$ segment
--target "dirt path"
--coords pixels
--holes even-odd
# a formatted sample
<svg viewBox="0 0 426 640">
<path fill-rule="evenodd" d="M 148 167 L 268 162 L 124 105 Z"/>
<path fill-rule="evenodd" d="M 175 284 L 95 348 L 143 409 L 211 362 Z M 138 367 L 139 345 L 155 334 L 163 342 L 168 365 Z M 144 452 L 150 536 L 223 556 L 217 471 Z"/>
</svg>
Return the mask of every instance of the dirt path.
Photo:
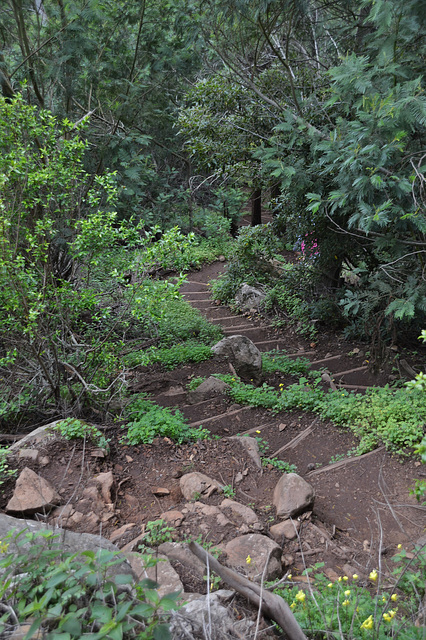
<svg viewBox="0 0 426 640">
<path fill-rule="evenodd" d="M 133 388 L 149 393 L 158 404 L 179 409 L 191 424 L 207 428 L 220 438 L 181 446 L 173 444 L 170 440 L 157 438 L 152 445 L 129 446 L 122 442 L 123 431 L 117 425 L 106 429 L 111 449 L 109 457 L 100 455 L 95 446 L 60 442 L 40 448 L 40 456 L 47 456 L 49 461 L 43 466 L 27 458 L 18 461 L 18 467 L 29 466 L 55 485 L 66 505 L 86 514 L 83 518 L 62 517 L 61 524 L 77 531 L 101 532 L 122 547 L 142 533 L 147 522 L 158 519 L 173 510 L 186 514 L 173 536 L 178 540 L 199 539 L 219 546 L 239 534 L 238 529 L 218 526 L 196 517 L 180 492 L 179 477 L 191 471 L 200 471 L 229 487 L 236 500 L 254 509 L 266 533 L 277 520 L 272 505 L 273 490 L 281 474 L 276 468 L 258 468 L 237 441 L 229 439 L 234 435 L 249 434 L 259 438 L 268 449 L 267 455 L 297 466 L 297 473 L 313 485 L 316 495 L 313 512 L 300 517 L 299 539 L 283 542 L 283 566 L 297 576 L 307 567 L 322 561 L 331 578 L 351 571 L 364 575 L 381 561 L 384 567 L 400 542 L 408 549 L 425 533 L 425 510 L 420 508 L 409 492 L 421 470 L 414 461 L 392 457 L 382 447 L 363 457 L 348 459 L 347 454 L 355 444 L 351 433 L 321 421 L 314 415 L 298 411 L 274 415 L 263 409 L 238 406 L 223 394 L 193 405 L 188 401 L 187 384 L 193 377 L 230 372 L 227 361 L 215 358 L 198 364 L 187 365 L 166 373 L 157 367 L 141 368 L 134 372 Z M 387 381 L 384 373 L 374 376 L 368 372 L 364 351 L 357 345 L 342 343 L 333 335 L 322 335 L 314 344 L 303 340 L 289 328 L 279 331 L 260 317 L 245 317 L 217 304 L 209 298 L 209 282 L 223 271 L 225 264 L 218 262 L 190 275 L 182 290 L 185 298 L 211 321 L 222 326 L 226 335 L 240 334 L 248 336 L 263 352 L 279 347 L 294 355 L 308 357 L 315 368 L 326 366 L 337 386 L 360 389 Z M 93 517 L 93 504 L 84 499 L 85 488 L 98 473 L 112 471 L 115 488 L 113 505 Z M 204 583 L 180 566 L 186 590 L 202 591 Z M 0 509 L 4 508 L 15 486 L 12 481 L 3 485 Z M 218 506 L 224 497 L 215 494 L 202 501 L 211 506 Z M 273 375 L 266 382 L 276 388 L 289 381 Z M 123 525 L 127 530 L 118 535 Z"/>
</svg>

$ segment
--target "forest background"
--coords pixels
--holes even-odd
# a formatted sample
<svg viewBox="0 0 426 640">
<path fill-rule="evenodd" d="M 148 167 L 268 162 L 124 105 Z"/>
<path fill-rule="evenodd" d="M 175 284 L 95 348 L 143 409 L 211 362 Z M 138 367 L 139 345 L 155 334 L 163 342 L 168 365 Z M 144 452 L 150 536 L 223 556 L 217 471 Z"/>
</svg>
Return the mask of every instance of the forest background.
<svg viewBox="0 0 426 640">
<path fill-rule="evenodd" d="M 227 277 L 215 287 L 218 299 L 231 300 L 242 281 L 268 284 L 267 260 L 282 248 L 303 244 L 307 259 L 271 284 L 274 300 L 293 308 L 309 322 L 333 321 L 350 336 L 369 341 L 379 362 L 392 342 L 417 337 L 425 326 L 426 296 L 425 140 L 426 100 L 424 90 L 425 26 L 421 0 L 335 1 L 230 0 L 117 1 L 7 0 L 0 8 L 2 102 L 0 120 L 1 239 L 2 415 L 8 419 L 25 405 L 56 415 L 81 414 L 87 405 L 107 413 L 125 387 L 124 355 L 131 342 L 180 340 L 183 336 L 170 330 L 170 303 L 178 305 L 180 280 L 154 279 L 159 267 L 179 272 L 226 251 L 230 231 L 235 235 L 243 203 L 251 197 L 253 228 L 239 235 Z M 257 232 L 262 203 L 274 213 L 273 224 Z"/>
</svg>

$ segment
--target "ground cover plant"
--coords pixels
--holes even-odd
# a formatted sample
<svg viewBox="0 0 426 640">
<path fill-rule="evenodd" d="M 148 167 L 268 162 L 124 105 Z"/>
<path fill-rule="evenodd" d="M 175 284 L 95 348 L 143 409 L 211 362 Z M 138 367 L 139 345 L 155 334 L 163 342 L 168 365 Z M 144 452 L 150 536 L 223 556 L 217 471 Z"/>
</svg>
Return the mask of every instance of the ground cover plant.
<svg viewBox="0 0 426 640">
<path fill-rule="evenodd" d="M 2 573 L 2 583 L 0 587 L 0 601 L 3 605 L 0 620 L 0 634 L 8 634 L 20 623 L 29 622 L 28 638 L 40 630 L 46 639 L 76 640 L 82 637 L 92 640 L 128 640 L 132 638 L 151 640 L 166 640 L 171 637 L 168 628 L 166 612 L 177 608 L 177 594 L 169 594 L 160 599 L 154 581 L 144 580 L 135 584 L 133 576 L 124 574 L 113 575 L 112 569 L 122 562 L 117 553 L 101 549 L 96 552 L 83 550 L 79 553 L 65 552 L 57 540 L 58 536 L 48 531 L 39 534 L 23 533 L 10 535 L 0 542 L 0 569 Z M 150 556 L 144 556 L 145 567 L 154 566 L 156 561 Z"/>
<path fill-rule="evenodd" d="M 357 574 L 340 576 L 336 581 L 330 582 L 329 578 L 321 573 L 322 563 L 303 572 L 308 578 L 308 588 L 291 583 L 291 575 L 287 577 L 289 585 L 274 591 L 287 601 L 301 627 L 309 637 L 316 637 L 320 631 L 325 637 L 338 637 L 347 640 L 363 640 L 370 638 L 381 640 L 391 637 L 401 637 L 413 640 L 423 638 L 422 626 L 415 624 L 421 606 L 426 576 L 426 562 L 425 549 L 417 547 L 411 560 L 407 558 L 405 550 L 401 550 L 393 559 L 396 565 L 392 576 L 383 576 L 375 568 L 369 573 L 367 585 Z"/>
<path fill-rule="evenodd" d="M 391 451 L 404 455 L 411 455 L 414 447 L 422 440 L 426 418 L 426 398 L 424 393 L 417 389 L 392 389 L 388 387 L 368 389 L 364 395 L 343 390 L 325 391 L 319 386 L 319 378 L 312 382 L 305 378 L 301 378 L 298 383 L 277 390 L 267 384 L 257 387 L 243 383 L 231 375 L 220 375 L 221 379 L 227 382 L 231 387 L 227 392 L 235 401 L 241 404 L 267 408 L 273 412 L 290 411 L 296 409 L 317 413 L 325 420 L 331 420 L 338 426 L 350 429 L 360 439 L 355 452 L 360 455 L 374 449 L 381 441 Z"/>
<path fill-rule="evenodd" d="M 167 437 L 179 444 L 193 440 L 204 439 L 209 436 L 209 432 L 201 426 L 197 428 L 190 427 L 179 410 L 173 411 L 168 408 L 161 407 L 150 400 L 143 394 L 136 394 L 131 399 L 127 405 L 125 411 L 126 424 L 122 428 L 127 428 L 127 432 L 123 440 L 132 445 L 151 443 L 156 437 Z"/>
</svg>

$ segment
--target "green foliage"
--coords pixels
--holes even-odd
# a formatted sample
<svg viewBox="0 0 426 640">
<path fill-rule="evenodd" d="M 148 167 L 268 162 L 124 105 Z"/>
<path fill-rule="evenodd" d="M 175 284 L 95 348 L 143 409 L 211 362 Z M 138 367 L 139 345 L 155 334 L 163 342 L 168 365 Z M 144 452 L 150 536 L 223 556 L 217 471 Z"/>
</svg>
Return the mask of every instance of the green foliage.
<svg viewBox="0 0 426 640">
<path fill-rule="evenodd" d="M 162 519 L 146 522 L 145 533 L 143 539 L 143 544 L 139 546 L 143 551 L 148 548 L 156 547 L 163 543 L 173 541 L 173 535 L 175 531 L 173 527 L 168 526 L 167 522 Z"/>
<path fill-rule="evenodd" d="M 226 498 L 233 499 L 235 496 L 235 491 L 232 485 L 224 485 L 222 488 L 223 494 L 224 494 Z"/>
<path fill-rule="evenodd" d="M 271 466 L 279 471 L 283 473 L 297 473 L 297 466 L 293 464 L 287 462 L 276 458 L 262 457 L 262 466 Z"/>
<path fill-rule="evenodd" d="M 291 358 L 286 355 L 286 353 L 277 349 L 266 353 L 262 353 L 262 369 L 264 373 L 281 373 L 284 375 L 299 375 L 317 377 L 321 375 L 318 371 L 311 370 L 310 361 L 306 358 Z"/>
<path fill-rule="evenodd" d="M 163 343 L 168 344 L 196 338 L 199 341 L 207 344 L 220 340 L 222 336 L 222 332 L 221 328 L 209 322 L 203 316 L 199 310 L 193 307 L 186 302 L 176 300 L 169 303 L 166 308 L 158 328 L 158 333 Z"/>
<path fill-rule="evenodd" d="M 1 334 L 5 354 L 0 363 L 3 385 L 13 387 L 16 397 L 25 397 L 30 386 L 38 391 L 27 396 L 30 404 L 36 397 L 37 409 L 77 415 L 90 405 L 101 408 L 108 404 L 110 396 L 120 391 L 123 382 L 117 358 L 120 347 L 120 336 L 112 336 L 111 327 L 104 328 L 104 323 L 112 311 L 99 292 L 92 288 L 90 281 L 91 270 L 103 260 L 103 267 L 110 272 L 112 264 L 104 257 L 111 246 L 134 235 L 133 229 L 117 223 L 113 206 L 117 191 L 114 176 L 108 174 L 95 177 L 91 186 L 82 167 L 82 159 L 86 146 L 70 122 L 58 123 L 49 112 L 28 107 L 19 96 L 10 105 L 1 99 L 0 134 L 0 182 L 2 186 L 0 202 L 1 253 L 0 258 L 0 312 Z M 11 413 L 16 411 L 12 402 Z"/>
<path fill-rule="evenodd" d="M 280 319 L 275 324 L 290 324 L 294 325 L 298 333 L 308 338 L 313 339 L 316 335 L 317 331 L 311 320 L 311 307 L 308 301 L 303 299 L 293 291 L 283 282 L 280 282 L 267 291 L 264 303 L 266 311 L 274 310 Z"/>
<path fill-rule="evenodd" d="M 38 534 L 25 534 L 11 535 L 1 543 L 0 568 L 2 572 L 2 585 L 0 589 L 0 598 L 5 612 L 0 619 L 0 634 L 6 633 L 17 620 L 22 623 L 28 621 L 30 626 L 29 636 L 40 630 L 47 640 L 55 638 L 70 640 L 86 637 L 95 640 L 128 640 L 132 638 L 165 640 L 170 637 L 165 612 L 176 609 L 178 594 L 170 594 L 160 598 L 156 589 L 158 585 L 149 580 L 144 580 L 136 585 L 136 594 L 128 587 L 134 583 L 131 575 L 113 575 L 112 568 L 123 561 L 116 553 L 102 549 L 96 552 L 84 550 L 78 553 L 64 552 L 56 536 L 50 532 L 42 532 Z M 154 566 L 155 560 L 146 555 L 145 566 Z"/>
<path fill-rule="evenodd" d="M 233 253 L 225 273 L 212 283 L 212 294 L 214 298 L 226 302 L 233 302 L 236 294 L 243 283 L 254 285 L 261 283 L 269 283 L 273 270 L 270 262 L 279 247 L 279 241 L 273 233 L 271 225 L 267 224 L 254 227 L 242 227 L 233 247 Z"/>
<path fill-rule="evenodd" d="M 263 407 L 277 413 L 281 411 L 290 411 L 296 409 L 318 413 L 322 419 L 333 421 L 336 425 L 350 429 L 360 440 L 355 452 L 360 455 L 374 449 L 381 442 L 391 451 L 404 455 L 421 441 L 426 417 L 426 401 L 424 392 L 416 390 L 381 388 L 369 388 L 364 395 L 339 391 L 323 391 L 319 385 L 319 379 L 312 382 L 302 377 L 297 384 L 293 384 L 278 391 L 265 384 L 257 388 L 242 383 L 231 376 L 219 376 L 232 387 L 226 392 L 237 402 L 246 405 Z"/>
<path fill-rule="evenodd" d="M 193 440 L 204 439 L 208 437 L 209 432 L 201 427 L 196 428 L 190 427 L 179 410 L 174 412 L 170 409 L 161 407 L 146 398 L 145 394 L 139 394 L 132 397 L 126 408 L 127 427 L 126 441 L 132 445 L 151 443 L 157 437 L 168 437 L 179 444 Z"/>
<path fill-rule="evenodd" d="M 317 572 L 324 564 L 320 563 L 313 569 L 305 570 L 305 574 L 313 573 L 309 589 L 301 589 L 299 585 L 275 590 L 290 606 L 299 624 L 308 635 L 316 634 L 319 629 L 328 636 L 343 638 L 349 640 L 363 640 L 368 637 L 383 640 L 390 637 L 403 637 L 411 640 L 420 639 L 422 633 L 413 623 L 411 616 L 415 617 L 419 604 L 404 597 L 402 612 L 399 602 L 404 594 L 405 588 L 403 579 L 399 579 L 390 593 L 379 586 L 371 593 L 369 589 L 358 583 L 358 576 L 341 576 L 334 584 L 322 573 Z M 416 572 L 408 566 L 407 578 L 408 582 L 414 578 Z M 372 572 L 372 585 L 377 578 L 373 582 L 374 572 Z"/>
<path fill-rule="evenodd" d="M 67 418 L 56 423 L 52 428 L 52 430 L 59 433 L 63 437 L 68 440 L 77 439 L 89 439 L 98 446 L 104 448 L 108 448 L 108 441 L 100 430 L 93 425 L 78 419 L 71 418 Z"/>
<path fill-rule="evenodd" d="M 173 369 L 183 364 L 190 362 L 199 362 L 207 360 L 212 357 L 211 347 L 191 340 L 185 343 L 163 348 L 150 348 L 144 351 L 136 351 L 125 356 L 124 360 L 128 366 L 146 366 L 156 362 L 161 364 L 167 369 Z"/>
<path fill-rule="evenodd" d="M 197 376 L 192 378 L 187 385 L 187 389 L 188 391 L 192 391 L 196 389 L 206 378 Z"/>
<path fill-rule="evenodd" d="M 8 448 L 0 447 L 0 485 L 4 483 L 8 479 L 16 475 L 17 471 L 13 469 L 11 469 L 7 463 Z"/>
</svg>

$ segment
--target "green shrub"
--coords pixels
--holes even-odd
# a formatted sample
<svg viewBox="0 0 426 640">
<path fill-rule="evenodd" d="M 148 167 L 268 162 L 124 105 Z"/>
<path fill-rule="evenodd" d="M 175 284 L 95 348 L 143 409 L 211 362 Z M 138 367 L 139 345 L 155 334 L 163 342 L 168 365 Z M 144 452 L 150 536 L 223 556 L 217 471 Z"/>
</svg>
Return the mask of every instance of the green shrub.
<svg viewBox="0 0 426 640">
<path fill-rule="evenodd" d="M 56 423 L 52 428 L 52 430 L 59 433 L 63 437 L 68 440 L 77 439 L 82 439 L 86 438 L 90 440 L 100 447 L 107 448 L 108 446 L 108 442 L 103 433 L 93 425 L 87 423 L 81 420 L 72 418 L 67 418 Z"/>
<path fill-rule="evenodd" d="M 157 348 L 153 347 L 143 351 L 133 352 L 125 356 L 124 360 L 128 366 L 135 366 L 139 365 L 146 366 L 153 363 L 160 363 L 167 369 L 173 369 L 183 364 L 190 362 L 200 362 L 210 359 L 213 355 L 211 347 L 195 341 L 189 341 L 182 344 L 178 344 L 167 348 Z"/>
<path fill-rule="evenodd" d="M 320 377 L 321 373 L 311 369 L 310 361 L 306 358 L 290 358 L 285 353 L 278 350 L 274 350 L 262 354 L 262 369 L 264 373 L 281 373 L 285 375 L 300 375 L 316 377 Z"/>
<path fill-rule="evenodd" d="M 212 324 L 203 316 L 199 310 L 194 308 L 184 300 L 173 300 L 168 303 L 164 314 L 159 323 L 158 330 L 159 336 L 164 345 L 194 339 L 207 344 L 220 340 L 223 334 L 220 327 Z"/>
<path fill-rule="evenodd" d="M 76 640 L 82 637 L 93 640 L 129 640 L 133 638 L 167 640 L 170 636 L 165 612 L 176 609 L 177 593 L 159 597 L 156 583 L 150 580 L 143 580 L 135 585 L 131 575 L 113 575 L 112 567 L 124 561 L 116 553 L 102 549 L 96 552 L 83 550 L 78 553 L 65 552 L 61 547 L 59 536 L 46 532 L 11 535 L 0 543 L 0 570 L 2 574 L 0 589 L 0 601 L 3 606 L 0 621 L 0 636 L 7 637 L 17 621 L 31 625 L 26 637 L 32 637 L 39 629 L 46 640 Z M 146 555 L 145 566 L 154 566 L 157 561 Z"/>
<path fill-rule="evenodd" d="M 167 437 L 180 444 L 188 441 L 208 438 L 209 432 L 201 427 L 196 428 L 190 427 L 179 410 L 174 412 L 170 409 L 161 407 L 146 398 L 145 394 L 139 394 L 133 397 L 126 408 L 126 413 L 128 421 L 125 426 L 128 430 L 125 437 L 127 442 L 132 445 L 151 443 L 156 437 Z"/>
</svg>

